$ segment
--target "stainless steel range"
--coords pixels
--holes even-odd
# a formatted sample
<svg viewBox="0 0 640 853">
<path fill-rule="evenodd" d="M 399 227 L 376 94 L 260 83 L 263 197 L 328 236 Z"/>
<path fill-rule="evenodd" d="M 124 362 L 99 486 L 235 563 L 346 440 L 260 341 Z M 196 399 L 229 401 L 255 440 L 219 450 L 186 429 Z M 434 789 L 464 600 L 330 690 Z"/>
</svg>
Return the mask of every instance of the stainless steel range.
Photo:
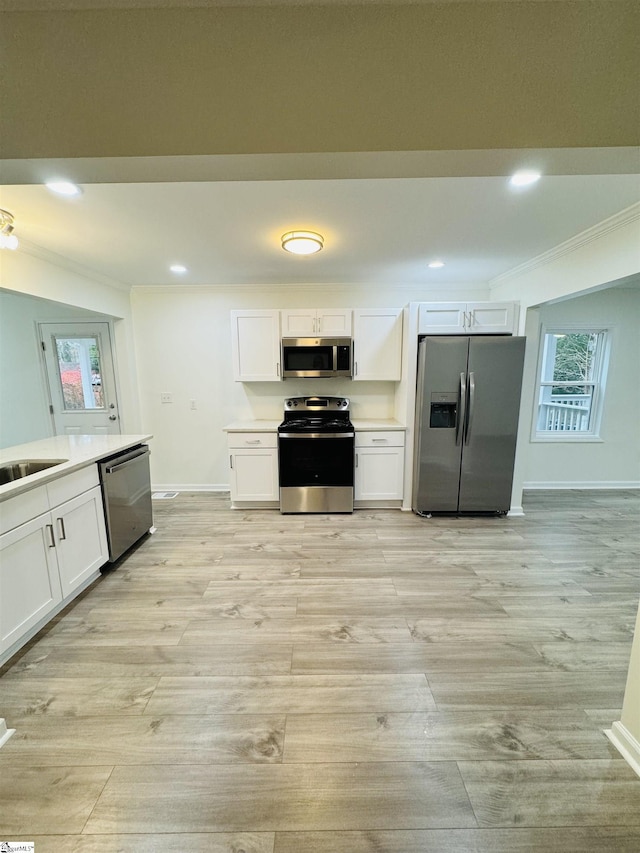
<svg viewBox="0 0 640 853">
<path fill-rule="evenodd" d="M 350 402 L 345 397 L 293 397 L 285 400 L 283 421 L 278 428 L 280 507 L 282 513 L 348 513 L 353 512 L 355 431 L 350 419 Z"/>
</svg>

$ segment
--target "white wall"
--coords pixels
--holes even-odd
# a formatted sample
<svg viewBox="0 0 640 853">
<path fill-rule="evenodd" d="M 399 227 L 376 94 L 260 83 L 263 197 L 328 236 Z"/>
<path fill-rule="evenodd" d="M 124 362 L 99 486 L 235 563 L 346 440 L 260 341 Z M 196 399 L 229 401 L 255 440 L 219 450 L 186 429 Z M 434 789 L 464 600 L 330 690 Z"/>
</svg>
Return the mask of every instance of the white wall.
<svg viewBox="0 0 640 853">
<path fill-rule="evenodd" d="M 527 308 L 566 298 L 584 294 L 613 282 L 640 275 L 640 204 L 636 204 L 560 245 L 541 256 L 490 282 L 491 300 L 517 300 L 521 303 L 520 328 L 524 328 Z"/>
<path fill-rule="evenodd" d="M 351 286 L 304 286 L 283 287 L 171 288 L 134 288 L 132 298 L 143 428 L 155 434 L 152 446 L 152 481 L 157 486 L 227 487 L 229 481 L 227 443 L 223 428 L 232 421 L 246 419 L 281 419 L 285 396 L 294 394 L 327 393 L 348 395 L 351 399 L 354 417 L 390 418 L 395 416 L 395 396 L 399 386 L 392 382 L 359 383 L 348 380 L 288 380 L 270 383 L 235 383 L 232 372 L 230 310 L 243 308 L 350 307 L 400 308 L 414 300 L 485 299 L 488 293 L 484 286 L 463 286 L 428 292 L 424 289 Z M 160 403 L 160 392 L 173 393 L 173 404 Z M 196 410 L 190 408 L 191 399 L 196 400 Z"/>
<path fill-rule="evenodd" d="M 528 330 L 534 363 L 536 367 L 541 325 L 548 328 L 579 324 L 591 329 L 608 328 L 611 333 L 611 347 L 599 441 L 553 442 L 537 442 L 531 438 L 536 394 L 536 372 L 529 373 L 519 440 L 526 451 L 523 472 L 524 488 L 549 487 L 632 486 L 640 484 L 640 383 L 637 376 L 640 365 L 640 289 L 630 290 L 612 288 L 552 305 L 542 306 L 536 313 L 538 321 L 530 322 Z"/>
<path fill-rule="evenodd" d="M 638 775 L 640 775 L 640 608 L 637 615 L 622 711 L 621 720 L 613 723 L 611 731 L 607 733 L 613 742 Z"/>
<path fill-rule="evenodd" d="M 42 437 L 45 426 L 41 410 L 36 414 L 35 404 L 36 392 L 25 385 L 25 394 L 30 401 L 24 410 L 35 415 L 36 422 L 31 426 L 29 414 L 22 416 L 22 406 L 13 411 L 5 402 L 2 389 L 6 388 L 10 400 L 15 401 L 16 389 L 11 386 L 14 381 L 18 350 L 27 358 L 33 336 L 33 322 L 40 320 L 68 321 L 94 318 L 112 320 L 114 333 L 114 356 L 122 433 L 138 433 L 142 431 L 139 413 L 136 379 L 135 349 L 128 288 L 115 282 L 99 281 L 54 255 L 36 249 L 32 251 L 20 249 L 14 252 L 3 251 L 0 260 L 0 288 L 15 296 L 15 300 L 3 303 L 2 325 L 3 351 L 0 397 L 0 443 L 4 446 L 15 444 L 15 436 L 24 434 L 23 442 Z M 22 323 L 30 317 L 31 327 L 16 344 L 12 316 L 14 310 Z M 30 368 L 24 382 L 34 383 L 37 374 L 34 364 L 29 360 Z"/>
<path fill-rule="evenodd" d="M 105 319 L 103 315 L 94 314 L 81 309 L 6 291 L 0 291 L 0 447 L 7 447 L 47 437 L 53 434 L 53 426 L 47 407 L 48 393 L 41 361 L 36 322 L 70 322 L 83 319 Z"/>
</svg>

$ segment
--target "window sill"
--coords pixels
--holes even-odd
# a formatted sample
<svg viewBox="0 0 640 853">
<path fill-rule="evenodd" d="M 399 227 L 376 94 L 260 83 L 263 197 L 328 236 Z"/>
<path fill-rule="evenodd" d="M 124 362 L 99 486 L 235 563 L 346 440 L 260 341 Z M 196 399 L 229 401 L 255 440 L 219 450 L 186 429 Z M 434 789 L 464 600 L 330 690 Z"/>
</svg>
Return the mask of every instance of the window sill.
<svg viewBox="0 0 640 853">
<path fill-rule="evenodd" d="M 536 435 L 531 437 L 530 442 L 535 443 L 604 443 L 604 440 L 598 436 L 594 435 L 578 435 L 574 434 L 570 435 L 559 435 Z"/>
</svg>

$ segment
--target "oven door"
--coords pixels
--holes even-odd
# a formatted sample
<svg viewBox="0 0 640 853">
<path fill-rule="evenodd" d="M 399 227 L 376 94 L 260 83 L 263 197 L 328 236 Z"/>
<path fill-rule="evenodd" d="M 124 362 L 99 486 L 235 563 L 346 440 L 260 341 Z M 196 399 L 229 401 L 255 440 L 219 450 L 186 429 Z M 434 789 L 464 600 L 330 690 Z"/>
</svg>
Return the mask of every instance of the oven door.
<svg viewBox="0 0 640 853">
<path fill-rule="evenodd" d="M 280 508 L 282 513 L 325 512 L 353 512 L 354 460 L 354 437 L 352 433 L 309 433 L 303 434 L 288 434 L 279 436 L 279 464 Z"/>
</svg>

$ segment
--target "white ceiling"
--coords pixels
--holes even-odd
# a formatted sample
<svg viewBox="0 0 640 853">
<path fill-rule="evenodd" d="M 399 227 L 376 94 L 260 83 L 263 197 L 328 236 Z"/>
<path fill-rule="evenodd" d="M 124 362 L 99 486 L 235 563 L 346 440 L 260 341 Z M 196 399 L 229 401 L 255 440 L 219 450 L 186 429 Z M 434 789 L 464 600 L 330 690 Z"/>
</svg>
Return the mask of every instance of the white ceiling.
<svg viewBox="0 0 640 853">
<path fill-rule="evenodd" d="M 449 283 L 484 283 L 549 250 L 640 201 L 639 174 L 546 174 L 530 189 L 512 190 L 505 174 L 487 174 L 466 168 L 464 176 L 447 175 L 431 177 L 370 177 L 371 168 L 363 178 L 281 180 L 196 180 L 98 183 L 84 182 L 82 196 L 71 199 L 56 196 L 39 183 L 15 183 L 0 190 L 0 206 L 13 212 L 25 251 L 43 249 L 125 285 L 168 285 L 368 283 L 436 286 Z M 293 229 L 317 230 L 325 236 L 325 249 L 316 256 L 291 256 L 280 249 L 280 234 Z M 178 261 L 190 270 L 179 278 L 167 268 Z M 428 269 L 428 262 L 438 257 L 447 265 L 439 270 Z M 67 170 L 69 178 L 83 174 Z M 43 180 L 43 166 L 35 179 Z"/>
</svg>

